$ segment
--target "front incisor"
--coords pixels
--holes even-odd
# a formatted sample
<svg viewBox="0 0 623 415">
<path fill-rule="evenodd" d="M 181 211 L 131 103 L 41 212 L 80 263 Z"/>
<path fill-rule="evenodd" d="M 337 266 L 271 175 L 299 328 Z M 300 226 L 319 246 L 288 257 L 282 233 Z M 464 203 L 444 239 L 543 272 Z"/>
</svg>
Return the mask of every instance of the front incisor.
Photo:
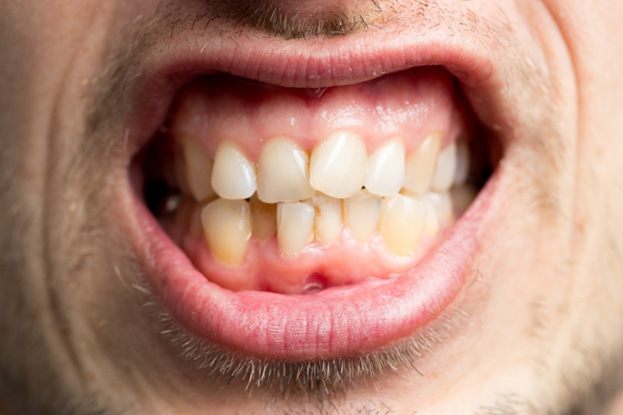
<svg viewBox="0 0 623 415">
<path fill-rule="evenodd" d="M 314 213 L 314 209 L 309 203 L 279 203 L 277 210 L 277 239 L 280 251 L 285 257 L 295 257 L 301 253 L 307 244 L 313 241 Z"/>
<path fill-rule="evenodd" d="M 394 197 L 383 199 L 381 212 L 380 233 L 387 247 L 393 252 L 402 256 L 406 256 L 414 254 L 418 247 L 423 232 L 424 222 L 424 210 L 421 201 L 413 197 L 409 197 L 400 194 Z"/>
<path fill-rule="evenodd" d="M 221 199 L 217 199 L 204 207 L 201 213 L 201 220 L 206 240 L 211 253 L 216 260 L 221 263 L 228 266 L 238 266 L 243 262 L 249 241 L 252 233 L 251 228 L 251 217 L 249 204 L 245 200 L 236 201 Z"/>
</svg>

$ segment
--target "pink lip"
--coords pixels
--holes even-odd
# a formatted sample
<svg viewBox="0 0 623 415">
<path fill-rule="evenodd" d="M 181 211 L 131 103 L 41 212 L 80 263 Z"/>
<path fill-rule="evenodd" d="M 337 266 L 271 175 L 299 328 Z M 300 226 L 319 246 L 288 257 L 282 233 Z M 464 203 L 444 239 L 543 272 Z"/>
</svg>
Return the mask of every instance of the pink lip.
<svg viewBox="0 0 623 415">
<path fill-rule="evenodd" d="M 489 181 L 472 206 L 443 239 L 417 266 L 391 281 L 361 283 L 349 287 L 335 288 L 304 296 L 289 296 L 265 292 L 230 292 L 208 281 L 164 232 L 138 196 L 127 198 L 119 217 L 129 218 L 128 235 L 153 287 L 178 323 L 195 335 L 209 340 L 227 349 L 258 357 L 297 360 L 351 356 L 385 347 L 415 332 L 439 316 L 457 296 L 465 285 L 480 247 L 478 238 L 492 213 L 499 182 L 497 172 Z M 290 86 L 326 86 L 367 80 L 381 73 L 393 72 L 419 65 L 442 65 L 454 72 L 467 90 L 470 100 L 494 102 L 498 99 L 492 77 L 492 64 L 474 54 L 469 55 L 456 46 L 418 43 L 395 45 L 388 41 L 382 50 L 363 52 L 334 64 L 328 52 L 311 49 L 305 54 L 270 48 L 271 54 L 258 52 L 258 44 L 238 43 L 235 56 L 228 45 L 204 51 L 174 48 L 175 53 L 147 66 L 158 69 L 146 76 L 144 84 L 139 85 L 139 96 L 148 97 L 134 115 L 136 122 L 131 131 L 142 132 L 130 137 L 130 151 L 135 152 L 142 147 L 161 124 L 176 89 L 197 74 L 224 71 L 266 82 Z M 475 108 L 476 112 L 495 113 L 494 104 L 487 108 Z M 342 47 L 358 48 L 345 40 Z M 361 68 L 356 75 L 349 68 Z M 125 190 L 135 195 L 129 184 Z"/>
</svg>

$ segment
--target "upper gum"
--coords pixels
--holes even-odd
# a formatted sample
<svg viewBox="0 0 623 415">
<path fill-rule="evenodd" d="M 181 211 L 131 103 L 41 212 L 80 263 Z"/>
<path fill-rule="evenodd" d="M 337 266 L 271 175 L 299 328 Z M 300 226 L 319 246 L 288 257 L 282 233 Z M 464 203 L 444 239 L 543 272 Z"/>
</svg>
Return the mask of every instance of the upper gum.
<svg viewBox="0 0 623 415">
<path fill-rule="evenodd" d="M 434 133 L 442 133 L 442 147 L 454 140 L 466 128 L 468 122 L 456 106 L 453 91 L 445 77 L 440 78 L 427 73 L 423 75 L 398 74 L 398 83 L 403 82 L 405 77 L 412 81 L 411 91 L 393 91 L 391 79 L 379 81 L 385 92 L 381 100 L 371 98 L 369 93 L 361 92 L 367 87 L 359 85 L 346 86 L 327 91 L 319 100 L 301 98 L 294 95 L 301 93 L 284 90 L 257 98 L 257 94 L 244 100 L 237 96 L 242 94 L 240 84 L 219 98 L 205 90 L 205 86 L 190 85 L 178 99 L 172 118 L 171 129 L 173 136 L 199 141 L 208 154 L 214 154 L 220 142 L 227 140 L 235 143 L 252 162 L 258 162 L 262 143 L 275 137 L 285 137 L 293 141 L 304 150 L 310 153 L 316 145 L 337 130 L 346 130 L 358 135 L 364 140 L 369 154 L 390 139 L 398 137 L 403 140 L 407 153 L 415 150 L 423 139 Z M 402 118 L 391 126 L 379 114 L 383 110 L 371 104 L 391 101 L 386 95 L 400 95 L 408 111 L 402 113 Z M 367 108 L 368 115 L 361 115 L 366 111 L 352 112 L 347 104 L 354 101 L 358 109 Z M 287 114 L 298 113 L 298 117 L 288 121 Z M 271 122 L 265 122 L 270 113 Z M 370 115 L 370 108 L 374 108 L 374 114 Z M 383 108 L 387 110 L 390 106 L 386 104 Z"/>
</svg>

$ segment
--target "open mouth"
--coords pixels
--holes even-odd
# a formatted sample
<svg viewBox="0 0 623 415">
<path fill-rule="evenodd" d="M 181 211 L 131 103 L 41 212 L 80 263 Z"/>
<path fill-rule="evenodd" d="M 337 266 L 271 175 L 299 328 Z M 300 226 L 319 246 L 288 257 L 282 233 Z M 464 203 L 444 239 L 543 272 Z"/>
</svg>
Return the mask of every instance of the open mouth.
<svg viewBox="0 0 623 415">
<path fill-rule="evenodd" d="M 279 86 L 216 70 L 192 75 L 172 93 L 166 113 L 152 137 L 135 154 L 130 171 L 144 237 L 150 247 L 147 263 L 154 287 L 176 320 L 190 332 L 225 349 L 249 356 L 293 361 L 351 357 L 391 346 L 430 323 L 446 309 L 466 284 L 478 246 L 479 228 L 495 192 L 495 174 L 501 145 L 478 118 L 455 75 L 442 66 L 417 66 L 362 80 L 312 88 Z"/>
</svg>

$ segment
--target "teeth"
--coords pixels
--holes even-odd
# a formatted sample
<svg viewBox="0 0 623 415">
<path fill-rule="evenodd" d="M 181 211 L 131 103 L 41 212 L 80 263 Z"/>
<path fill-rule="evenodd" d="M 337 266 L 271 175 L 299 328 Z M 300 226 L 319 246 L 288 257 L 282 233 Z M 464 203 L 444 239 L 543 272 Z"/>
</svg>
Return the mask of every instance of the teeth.
<svg viewBox="0 0 623 415">
<path fill-rule="evenodd" d="M 418 195 L 423 195 L 428 192 L 430 187 L 435 170 L 440 149 L 441 142 L 441 138 L 439 134 L 433 134 L 428 137 L 421 143 L 420 147 L 409 155 L 406 162 L 406 166 L 404 184 L 405 189 Z"/>
<path fill-rule="evenodd" d="M 233 200 L 244 199 L 251 197 L 256 189 L 256 180 L 253 166 L 236 145 L 229 142 L 223 142 L 219 147 L 216 153 L 215 158 L 211 182 L 213 189 L 221 198 Z"/>
<path fill-rule="evenodd" d="M 276 138 L 264 145 L 260 157 L 258 169 L 258 195 L 261 200 L 267 203 L 292 202 L 309 198 L 315 193 L 309 183 L 308 172 L 308 155 L 291 141 L 284 138 Z"/>
<path fill-rule="evenodd" d="M 457 217 L 464 213 L 471 204 L 477 195 L 477 190 L 470 186 L 461 186 L 453 188 L 450 192 L 450 196 L 453 214 Z"/>
<path fill-rule="evenodd" d="M 211 178 L 213 165 L 212 161 L 204 151 L 202 146 L 191 139 L 182 140 L 183 155 L 185 167 L 186 186 L 194 199 L 198 201 L 203 201 L 213 196 L 214 192 L 211 185 Z"/>
<path fill-rule="evenodd" d="M 310 201 L 315 208 L 315 240 L 324 244 L 332 244 L 338 240 L 342 228 L 340 202 L 338 199 L 333 198 L 323 195 L 316 195 Z"/>
<path fill-rule="evenodd" d="M 456 174 L 457 160 L 457 150 L 456 143 L 454 142 L 445 147 L 440 154 L 431 186 L 433 190 L 440 192 L 445 192 L 449 190 L 453 183 Z"/>
<path fill-rule="evenodd" d="M 306 203 L 278 203 L 277 218 L 278 227 L 277 230 L 277 238 L 280 251 L 284 256 L 295 257 L 303 250 L 305 246 L 313 240 L 314 214 L 314 208 L 310 205 Z"/>
<path fill-rule="evenodd" d="M 424 198 L 422 202 L 424 209 L 424 217 L 423 234 L 428 237 L 431 238 L 437 235 L 439 231 L 440 227 L 439 219 L 437 213 L 433 204 L 431 200 Z"/>
<path fill-rule="evenodd" d="M 454 184 L 459 186 L 465 184 L 468 178 L 470 167 L 470 154 L 468 145 L 465 141 L 461 141 L 457 143 L 457 156 L 456 173 L 454 179 Z"/>
<path fill-rule="evenodd" d="M 385 144 L 374 152 L 371 156 L 368 161 L 367 175 L 364 184 L 367 190 L 372 193 L 379 196 L 392 196 L 398 194 L 403 185 L 405 173 L 405 151 L 404 146 L 401 140 L 396 139 Z"/>
<path fill-rule="evenodd" d="M 382 205 L 380 227 L 380 232 L 388 248 L 398 255 L 408 256 L 415 252 L 419 244 L 422 233 L 424 222 L 424 212 L 423 203 L 418 199 L 402 195 L 398 195 L 394 197 L 384 199 Z"/>
<path fill-rule="evenodd" d="M 359 191 L 362 187 L 366 173 L 367 155 L 365 143 L 356 135 L 346 132 L 340 132 L 334 134 L 315 148 L 311 156 L 310 171 L 311 184 L 313 188 L 335 198 L 347 198 Z"/>
<path fill-rule="evenodd" d="M 258 199 L 255 194 L 250 201 L 252 224 L 252 230 L 253 236 L 260 240 L 267 240 L 272 238 L 276 233 L 276 205 L 264 203 Z"/>
<path fill-rule="evenodd" d="M 251 224 L 250 209 L 247 201 L 234 201 L 222 199 L 218 199 L 210 203 L 204 207 L 201 213 L 201 220 L 206 240 L 211 253 L 220 262 L 229 266 L 238 266 L 243 262 L 246 251 L 251 235 Z"/>
<path fill-rule="evenodd" d="M 426 199 L 430 201 L 434 207 L 436 212 L 440 228 L 444 227 L 451 223 L 454 219 L 452 203 L 449 193 L 436 193 L 432 192 L 426 195 Z"/>
<path fill-rule="evenodd" d="M 371 194 L 365 190 L 363 190 L 344 201 L 344 209 L 345 223 L 357 241 L 364 243 L 368 241 L 377 231 L 381 210 L 381 199 Z"/>
</svg>

